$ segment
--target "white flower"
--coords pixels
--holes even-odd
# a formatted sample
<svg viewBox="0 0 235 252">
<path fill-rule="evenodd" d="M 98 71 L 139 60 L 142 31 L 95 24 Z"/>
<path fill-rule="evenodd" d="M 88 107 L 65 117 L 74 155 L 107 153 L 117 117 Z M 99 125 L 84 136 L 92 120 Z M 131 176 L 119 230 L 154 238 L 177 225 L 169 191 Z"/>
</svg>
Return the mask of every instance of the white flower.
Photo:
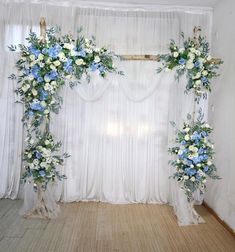
<svg viewBox="0 0 235 252">
<path fill-rule="evenodd" d="M 75 62 L 76 65 L 84 65 L 84 60 L 82 59 L 77 59 Z"/>
<path fill-rule="evenodd" d="M 39 62 L 39 65 L 42 69 L 45 65 L 45 63 Z"/>
<path fill-rule="evenodd" d="M 201 77 L 201 73 L 199 72 L 197 72 L 195 76 L 194 75 L 193 79 L 199 79 Z"/>
<path fill-rule="evenodd" d="M 90 43 L 90 40 L 86 38 L 85 41 L 85 43 Z"/>
<path fill-rule="evenodd" d="M 92 50 L 88 48 L 89 49 L 85 49 L 85 51 L 89 54 L 93 53 L 92 52 Z"/>
<path fill-rule="evenodd" d="M 201 51 L 200 50 L 196 50 L 195 53 L 198 57 L 199 56 L 201 55 Z"/>
<path fill-rule="evenodd" d="M 197 167 L 201 167 L 201 166 L 200 162 L 198 165 L 197 163 Z"/>
<path fill-rule="evenodd" d="M 51 64 L 50 67 L 50 69 L 54 70 L 55 71 L 56 71 L 56 67 L 55 66 Z"/>
<path fill-rule="evenodd" d="M 24 87 L 23 85 L 21 89 L 25 92 L 30 88 L 30 85 L 29 84 L 25 84 Z"/>
<path fill-rule="evenodd" d="M 196 51 L 196 49 L 194 48 L 190 48 L 190 51 L 193 53 L 197 52 Z"/>
<path fill-rule="evenodd" d="M 186 68 L 188 69 L 192 69 L 194 66 L 194 65 L 192 61 L 188 61 L 186 64 Z"/>
<path fill-rule="evenodd" d="M 48 78 L 45 74 L 44 78 L 45 82 L 48 82 L 46 83 L 50 82 L 50 78 Z M 48 89 L 43 88 L 46 90 Z"/>
<path fill-rule="evenodd" d="M 95 48 L 94 51 L 98 53 L 99 51 L 100 53 L 100 48 Z"/>
<path fill-rule="evenodd" d="M 209 159 L 209 161 L 207 161 L 207 165 L 210 166 L 212 165 L 212 163 Z"/>
<path fill-rule="evenodd" d="M 207 59 L 209 62 L 212 58 L 210 54 L 207 58 Z"/>
<path fill-rule="evenodd" d="M 173 55 L 176 59 L 179 55 L 179 53 L 178 52 L 174 52 Z"/>
<path fill-rule="evenodd" d="M 65 54 L 63 52 L 60 52 L 58 55 L 59 58 L 63 57 L 61 58 L 65 57 Z"/>
<path fill-rule="evenodd" d="M 31 146 L 33 143 L 34 145 L 34 140 L 32 138 L 30 141 Z"/>
<path fill-rule="evenodd" d="M 164 72 L 169 72 L 170 70 L 167 66 L 164 70 Z"/>
<path fill-rule="evenodd" d="M 35 97 L 38 93 L 37 90 L 33 89 L 32 90 L 32 93 Z"/>
<path fill-rule="evenodd" d="M 74 45 L 69 43 L 65 43 L 63 47 L 69 50 L 72 50 L 74 47 Z"/>
<path fill-rule="evenodd" d="M 38 159 L 34 159 L 33 162 L 34 165 L 38 165 L 39 164 L 39 160 Z"/>
<path fill-rule="evenodd" d="M 66 62 L 67 60 L 67 58 L 65 57 L 60 57 L 60 61 L 62 62 Z"/>
<path fill-rule="evenodd" d="M 44 112 L 44 114 L 49 114 L 49 110 L 47 108 Z"/>
<path fill-rule="evenodd" d="M 183 176 L 184 179 L 187 180 L 189 179 L 189 176 Z"/>
<path fill-rule="evenodd" d="M 191 140 L 190 139 L 189 135 L 187 135 L 189 134 L 185 135 L 184 139 L 187 141 Z"/>
<path fill-rule="evenodd" d="M 39 54 L 38 56 L 38 60 L 40 60 L 40 61 L 44 59 L 44 55 L 43 54 Z"/>
<path fill-rule="evenodd" d="M 57 60 L 52 63 L 56 66 L 59 66 L 61 64 L 59 60 Z"/>
<path fill-rule="evenodd" d="M 33 157 L 32 156 L 32 154 L 30 153 L 26 156 L 29 158 Z"/>
<path fill-rule="evenodd" d="M 194 168 L 194 165 L 192 164 L 191 163 L 190 168 Z"/>
<path fill-rule="evenodd" d="M 200 81 L 202 80 L 197 80 L 195 83 L 196 86 L 200 86 L 202 82 Z"/>
<path fill-rule="evenodd" d="M 41 101 L 40 104 L 44 107 L 48 106 L 47 105 L 45 101 Z"/>
<path fill-rule="evenodd" d="M 28 79 L 32 81 L 33 79 L 34 81 L 34 76 L 30 74 L 28 77 Z"/>
<path fill-rule="evenodd" d="M 186 132 L 186 133 L 190 131 L 190 128 L 188 127 L 183 130 Z"/>
<path fill-rule="evenodd" d="M 176 159 L 178 160 L 175 162 L 180 163 L 180 159 Z"/>
<path fill-rule="evenodd" d="M 95 56 L 94 61 L 95 63 L 99 63 L 100 61 L 100 57 L 99 56 Z"/>
<path fill-rule="evenodd" d="M 208 71 L 204 70 L 202 73 L 203 77 L 204 76 L 208 75 Z"/>
<path fill-rule="evenodd" d="M 35 61 L 36 58 L 35 55 L 31 54 L 29 57 L 31 61 Z"/>
<path fill-rule="evenodd" d="M 191 60 L 193 60 L 195 58 L 195 54 L 191 53 L 188 54 L 188 55 Z"/>
<path fill-rule="evenodd" d="M 181 150 L 179 150 L 178 153 L 178 155 L 182 155 L 183 151 Z"/>
<path fill-rule="evenodd" d="M 195 177 L 191 177 L 190 181 L 191 180 L 193 183 L 195 181 Z"/>
<path fill-rule="evenodd" d="M 193 151 L 194 150 L 194 146 L 192 145 L 190 145 L 189 148 L 190 151 Z"/>
<path fill-rule="evenodd" d="M 45 140 L 45 145 L 49 145 L 50 143 L 50 141 L 49 140 Z"/>
</svg>

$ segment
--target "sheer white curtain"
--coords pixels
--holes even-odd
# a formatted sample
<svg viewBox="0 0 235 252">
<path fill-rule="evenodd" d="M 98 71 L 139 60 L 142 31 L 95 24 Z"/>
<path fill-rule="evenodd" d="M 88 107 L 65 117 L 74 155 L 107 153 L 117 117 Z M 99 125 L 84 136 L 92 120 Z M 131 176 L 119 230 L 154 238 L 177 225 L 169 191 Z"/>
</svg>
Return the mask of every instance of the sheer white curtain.
<svg viewBox="0 0 235 252">
<path fill-rule="evenodd" d="M 58 139 L 64 142 L 63 148 L 72 155 L 67 161 L 63 171 L 67 174 L 68 179 L 58 185 L 56 191 L 58 199 L 65 201 L 94 200 L 117 203 L 140 202 L 152 202 L 163 203 L 172 202 L 172 191 L 169 178 L 173 171 L 169 166 L 167 150 L 173 135 L 173 130 L 168 122 L 174 120 L 179 126 L 187 114 L 194 110 L 193 97 L 184 95 L 185 79 L 180 84 L 175 83 L 172 73 L 156 74 L 157 63 L 145 61 L 124 61 L 115 63 L 125 72 L 125 76 L 111 75 L 104 81 L 93 73 L 92 81 L 88 84 L 85 80 L 77 87 L 72 90 L 66 87 L 61 91 L 65 102 L 59 116 L 54 116 L 51 128 Z M 171 38 L 180 41 L 180 32 L 184 31 L 186 36 L 191 35 L 194 26 L 201 26 L 204 34 L 210 38 L 211 18 L 211 9 L 133 5 L 122 6 L 117 4 L 98 3 L 94 4 L 81 1 L 8 1 L 1 1 L 0 16 L 1 55 L 8 59 L 1 66 L 0 112 L 5 123 L 1 123 L 1 139 L 0 158 L 0 196 L 15 198 L 18 192 L 21 164 L 19 155 L 22 149 L 22 130 L 20 120 L 22 110 L 21 106 L 13 103 L 15 98 L 13 93 L 14 85 L 6 79 L 8 73 L 12 72 L 13 61 L 6 49 L 7 44 L 24 42 L 24 36 L 30 27 L 38 29 L 37 25 L 41 16 L 46 17 L 48 26 L 57 25 L 61 26 L 63 32 L 70 32 L 75 34 L 78 27 L 82 26 L 84 35 L 88 36 L 95 35 L 98 46 L 107 45 L 117 54 L 155 54 L 167 52 L 167 46 Z"/>
</svg>

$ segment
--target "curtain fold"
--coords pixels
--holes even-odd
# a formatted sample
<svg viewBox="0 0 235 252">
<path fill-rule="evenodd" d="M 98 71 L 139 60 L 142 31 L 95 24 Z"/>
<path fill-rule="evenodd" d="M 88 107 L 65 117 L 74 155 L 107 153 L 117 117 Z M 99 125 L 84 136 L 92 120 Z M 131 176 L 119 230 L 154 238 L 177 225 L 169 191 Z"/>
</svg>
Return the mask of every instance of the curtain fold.
<svg viewBox="0 0 235 252">
<path fill-rule="evenodd" d="M 64 87 L 61 91 L 64 103 L 59 115 L 53 116 L 51 128 L 57 139 L 62 141 L 64 150 L 71 154 L 63 169 L 68 179 L 58 184 L 56 190 L 57 198 L 66 202 L 70 201 L 91 200 L 115 203 L 143 202 L 154 203 L 174 203 L 176 190 L 168 178 L 173 172 L 173 168 L 169 167 L 167 150 L 173 137 L 173 130 L 168 121 L 174 121 L 180 126 L 188 113 L 192 113 L 194 108 L 192 95 L 184 95 L 185 78 L 178 83 L 174 81 L 174 73 L 156 74 L 158 62 L 138 61 L 122 61 L 117 63 L 119 69 L 125 71 L 125 76 L 109 75 L 105 81 L 92 72 L 92 80 L 89 84 L 84 80 L 72 90 L 68 87 Z M 108 4 L 107 9 L 101 4 L 91 8 L 90 2 L 79 6 L 74 2 L 69 6 L 67 1 L 16 1 L 1 1 L 0 16 L 0 50 L 1 58 L 7 59 L 0 66 L 1 73 L 0 108 L 2 121 L 0 135 L 1 140 L 0 153 L 0 197 L 16 198 L 18 192 L 20 175 L 22 165 L 20 155 L 22 151 L 23 135 L 20 119 L 22 115 L 22 106 L 13 102 L 17 99 L 13 92 L 15 84 L 7 79 L 7 75 L 13 71 L 14 57 L 6 50 L 9 44 L 25 43 L 25 37 L 30 28 L 38 32 L 39 28 L 38 24 L 41 16 L 45 16 L 48 26 L 58 25 L 62 27 L 62 32 L 76 34 L 77 28 L 83 26 L 83 33 L 87 38 L 94 34 L 98 46 L 107 45 L 117 54 L 155 54 L 167 52 L 170 39 L 181 41 L 180 32 L 184 31 L 186 37 L 192 35 L 193 26 L 201 26 L 204 34 L 210 39 L 211 21 L 211 10 L 195 8 L 149 8 L 128 6 L 124 9 L 114 4 Z M 202 103 L 206 112 L 206 103 Z"/>
</svg>

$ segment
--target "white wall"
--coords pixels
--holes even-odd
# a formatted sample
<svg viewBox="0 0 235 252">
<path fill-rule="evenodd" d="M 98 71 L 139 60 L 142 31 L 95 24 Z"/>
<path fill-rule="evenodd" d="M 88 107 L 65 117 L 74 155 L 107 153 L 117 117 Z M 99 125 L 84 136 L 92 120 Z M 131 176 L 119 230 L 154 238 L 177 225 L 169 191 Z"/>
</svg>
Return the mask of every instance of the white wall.
<svg viewBox="0 0 235 252">
<path fill-rule="evenodd" d="M 215 210 L 218 215 L 222 219 L 235 231 L 235 27 L 235 0 L 223 0 L 214 7 L 213 24 L 212 51 L 213 56 L 220 57 L 225 61 L 221 69 L 221 75 L 214 83 L 214 87 L 210 99 L 209 121 L 214 127 L 213 139 L 216 147 L 216 157 L 215 161 L 218 169 L 218 173 L 223 178 L 217 182 L 209 183 L 208 187 L 208 191 L 205 198 L 206 203 Z"/>
</svg>

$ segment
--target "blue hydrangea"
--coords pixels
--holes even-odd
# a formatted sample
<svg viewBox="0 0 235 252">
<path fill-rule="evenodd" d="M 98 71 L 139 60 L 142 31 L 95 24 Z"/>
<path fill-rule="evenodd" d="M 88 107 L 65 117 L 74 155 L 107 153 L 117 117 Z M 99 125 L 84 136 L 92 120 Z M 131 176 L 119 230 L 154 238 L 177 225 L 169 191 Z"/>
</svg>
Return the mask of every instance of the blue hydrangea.
<svg viewBox="0 0 235 252">
<path fill-rule="evenodd" d="M 208 83 L 208 81 L 207 77 L 203 76 L 201 79 L 202 83 Z"/>
<path fill-rule="evenodd" d="M 70 59 L 68 59 L 65 63 L 63 67 L 63 68 L 67 73 L 71 73 L 73 70 L 72 64 L 72 60 Z"/>
<path fill-rule="evenodd" d="M 194 65 L 196 68 L 200 68 L 200 64 L 201 65 L 199 61 L 196 61 L 194 64 Z"/>
<path fill-rule="evenodd" d="M 85 50 L 81 48 L 80 50 L 79 48 L 77 55 L 81 57 L 85 57 L 86 55 L 86 54 Z"/>
<path fill-rule="evenodd" d="M 62 49 L 60 45 L 56 45 L 52 47 L 51 46 L 48 50 L 48 53 L 51 58 L 57 58 L 58 56 L 58 55 Z"/>
<path fill-rule="evenodd" d="M 40 89 L 40 100 L 44 101 L 45 100 L 48 98 L 49 94 L 48 92 L 42 89 L 41 91 Z"/>
<path fill-rule="evenodd" d="M 45 177 L 46 175 L 45 171 L 43 170 L 41 170 L 40 169 L 39 174 L 41 177 Z"/>
<path fill-rule="evenodd" d="M 29 49 L 29 52 L 37 57 L 38 57 L 38 55 L 42 52 L 40 50 L 32 46 L 31 46 L 27 49 Z"/>
<path fill-rule="evenodd" d="M 39 151 L 36 151 L 36 158 L 39 159 L 43 156 L 42 155 Z"/>
<path fill-rule="evenodd" d="M 181 65 L 185 65 L 186 64 L 186 60 L 183 58 L 179 58 L 181 59 L 177 62 Z"/>
<path fill-rule="evenodd" d="M 37 111 L 43 112 L 44 111 L 44 107 L 38 102 L 34 102 L 36 103 L 32 103 L 30 106 L 31 109 Z"/>
<path fill-rule="evenodd" d="M 100 64 L 94 63 L 93 62 L 90 66 L 91 71 L 96 71 L 98 69 L 99 65 Z"/>
<path fill-rule="evenodd" d="M 33 66 L 31 70 L 31 73 L 35 79 L 38 79 L 40 77 L 39 70 L 40 72 L 40 67 L 36 65 L 37 66 Z"/>
<path fill-rule="evenodd" d="M 44 76 L 50 80 L 56 80 L 58 77 L 58 72 L 53 70 L 51 71 L 47 74 Z"/>
</svg>

